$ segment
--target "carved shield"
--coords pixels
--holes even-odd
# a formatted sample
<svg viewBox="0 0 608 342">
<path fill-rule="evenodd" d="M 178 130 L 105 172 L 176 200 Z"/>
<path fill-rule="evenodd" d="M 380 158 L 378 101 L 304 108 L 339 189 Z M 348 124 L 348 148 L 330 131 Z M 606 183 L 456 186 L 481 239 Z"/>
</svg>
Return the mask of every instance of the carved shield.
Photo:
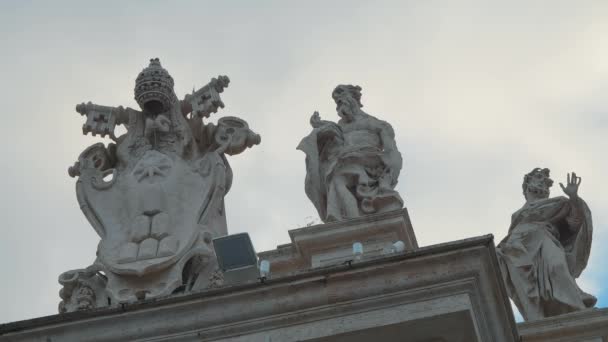
<svg viewBox="0 0 608 342">
<path fill-rule="evenodd" d="M 208 153 L 201 159 L 188 161 L 154 150 L 148 150 L 132 165 L 121 170 L 103 168 L 109 156 L 103 144 L 96 144 L 83 152 L 79 159 L 81 174 L 77 184 L 78 199 L 83 211 L 102 239 L 98 247 L 98 260 L 108 271 L 119 275 L 139 277 L 166 269 L 177 262 L 203 238 L 201 234 L 210 229 L 225 230 L 225 226 L 206 227 L 209 220 L 217 220 L 209 216 L 222 215 L 226 166 L 221 156 L 215 153 Z"/>
</svg>

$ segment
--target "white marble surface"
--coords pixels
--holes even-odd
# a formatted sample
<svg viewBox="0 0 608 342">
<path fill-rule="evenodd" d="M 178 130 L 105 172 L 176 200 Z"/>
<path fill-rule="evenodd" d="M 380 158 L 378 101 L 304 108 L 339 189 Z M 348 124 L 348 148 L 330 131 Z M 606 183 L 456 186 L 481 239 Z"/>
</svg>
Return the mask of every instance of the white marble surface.
<svg viewBox="0 0 608 342">
<path fill-rule="evenodd" d="M 390 124 L 364 112 L 361 108 L 361 87 L 350 85 L 338 85 L 332 93 L 340 119 L 337 123 L 321 120 L 318 112 L 314 113 L 310 120 L 313 131 L 301 141 L 297 148 L 306 154 L 306 169 L 305 192 L 316 208 L 320 218 L 324 222 L 337 221 L 374 213 L 396 210 L 403 207 L 403 201 L 395 189 L 402 166 L 402 158 L 397 148 L 394 131 Z"/>
<path fill-rule="evenodd" d="M 504 280 L 510 296 L 519 309 L 525 320 L 535 320 L 593 307 L 597 301 L 595 297 L 586 293 L 578 287 L 576 280 L 587 266 L 591 248 L 593 229 L 591 211 L 585 202 L 578 195 L 578 189 L 582 179 L 574 173 L 568 174 L 566 185 L 559 183 L 567 197 L 549 198 L 549 190 L 553 182 L 550 177 L 548 169 L 535 168 L 524 177 L 523 190 L 526 201 L 523 207 L 513 214 L 508 234 L 498 246 L 497 250 Z"/>
<path fill-rule="evenodd" d="M 226 76 L 221 76 L 179 101 L 173 90 L 173 79 L 156 58 L 152 59 L 149 66 L 140 73 L 136 80 L 135 97 L 142 111 L 129 108 L 101 106 L 91 103 L 78 105 L 76 110 L 87 118 L 82 132 L 110 136 L 114 143 L 107 145 L 97 143 L 86 149 L 69 170 L 70 176 L 78 178 L 76 184 L 77 199 L 83 212 L 100 237 L 95 263 L 84 270 L 68 271 L 59 278 L 62 285 L 60 312 L 111 305 L 205 288 L 210 282 L 216 267 L 215 257 L 210 243 L 212 238 L 227 234 L 224 199 L 232 184 L 232 171 L 224 154 L 235 155 L 260 142 L 260 136 L 251 131 L 245 121 L 235 117 L 222 117 L 216 125 L 203 121 L 225 105 L 219 96 L 230 81 Z M 116 125 L 124 125 L 128 132 L 116 138 L 114 131 Z"/>
</svg>

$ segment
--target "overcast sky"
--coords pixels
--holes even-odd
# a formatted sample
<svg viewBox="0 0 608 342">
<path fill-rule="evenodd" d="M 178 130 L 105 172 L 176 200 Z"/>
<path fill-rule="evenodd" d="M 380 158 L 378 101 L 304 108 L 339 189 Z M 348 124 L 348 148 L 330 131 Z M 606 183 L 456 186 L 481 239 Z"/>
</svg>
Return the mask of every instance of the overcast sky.
<svg viewBox="0 0 608 342">
<path fill-rule="evenodd" d="M 506 234 L 512 214 L 525 202 L 521 193 L 522 176 L 535 167 L 549 167 L 556 184 L 552 194 L 561 195 L 558 184 L 572 169 L 583 178 L 580 193 L 593 210 L 594 242 L 589 266 L 578 281 L 585 290 L 599 296 L 599 306 L 608 306 L 608 186 L 605 181 L 608 174 L 608 2 L 604 1 L 297 1 L 90 1 L 0 1 L 2 128 L 0 151 L 2 156 L 0 250 L 0 323 L 56 313 L 59 300 L 57 276 L 64 271 L 91 265 L 99 238 L 78 208 L 74 189 L 75 181 L 66 174 L 82 150 L 100 139 L 81 135 L 82 117 L 73 109 L 77 103 L 89 101 L 105 105 L 138 107 L 133 99 L 134 77 L 156 56 L 173 76 L 179 97 L 223 73 L 233 81 L 222 97 L 227 107 L 211 118 L 215 122 L 220 116 L 235 115 L 249 121 L 250 127 L 262 136 L 262 144 L 229 159 L 234 171 L 234 183 L 226 199 L 229 233 L 249 232 L 258 252 L 289 242 L 288 230 L 302 226 L 318 215 L 304 193 L 304 154 L 294 148 L 309 131 L 308 117 L 317 109 L 324 119 L 337 119 L 330 93 L 337 84 L 350 83 L 362 86 L 364 110 L 392 124 L 405 163 L 397 186 L 406 203 L 420 245 L 428 245 L 492 233 L 498 243 Z"/>
</svg>

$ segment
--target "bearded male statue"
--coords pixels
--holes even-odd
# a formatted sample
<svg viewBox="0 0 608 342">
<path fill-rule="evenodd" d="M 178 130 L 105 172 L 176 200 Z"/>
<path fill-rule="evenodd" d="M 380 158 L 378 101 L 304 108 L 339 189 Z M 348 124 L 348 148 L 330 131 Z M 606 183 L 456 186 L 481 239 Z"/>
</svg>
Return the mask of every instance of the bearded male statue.
<svg viewBox="0 0 608 342">
<path fill-rule="evenodd" d="M 582 179 L 574 173 L 568 174 L 566 187 L 560 183 L 561 188 L 567 196 L 549 198 L 549 188 L 553 185 L 548 169 L 535 168 L 523 178 L 523 191 L 526 201 L 523 207 L 513 214 L 508 234 L 497 247 L 499 262 L 505 284 L 509 295 L 527 322 L 592 307 L 596 304 L 596 298 L 580 289 L 575 281 L 587 265 L 592 241 L 592 223 L 591 212 L 587 205 L 577 194 Z"/>
<path fill-rule="evenodd" d="M 135 83 L 135 99 L 142 110 L 97 105 L 90 102 L 77 105 L 76 110 L 87 118 L 82 132 L 109 136 L 114 141 L 106 146 L 100 142 L 87 148 L 69 170 L 70 177 L 78 177 L 76 188 L 77 199 L 85 216 L 101 238 L 94 263 L 86 268 L 65 272 L 58 279 L 62 285 L 60 311 L 65 312 L 105 306 L 206 288 L 212 282 L 217 265 L 211 242 L 213 238 L 228 234 L 223 200 L 232 185 L 232 171 L 225 155 L 235 155 L 260 142 L 260 136 L 251 131 L 244 120 L 234 117 L 222 117 L 216 125 L 202 121 L 225 106 L 219 95 L 229 83 L 228 77 L 221 76 L 179 101 L 174 91 L 174 80 L 156 57 L 138 76 Z M 128 132 L 116 138 L 114 131 L 116 125 L 124 125 Z"/>
<path fill-rule="evenodd" d="M 361 87 L 350 85 L 338 85 L 332 93 L 340 120 L 336 123 L 322 120 L 316 111 L 309 120 L 314 130 L 301 141 L 297 148 L 306 154 L 306 169 L 305 192 L 316 208 L 320 217 L 323 222 L 337 221 L 377 213 L 400 209 L 403 207 L 403 201 L 395 189 L 402 166 L 402 158 L 396 146 L 395 135 L 391 125 L 364 112 L 361 108 Z"/>
</svg>

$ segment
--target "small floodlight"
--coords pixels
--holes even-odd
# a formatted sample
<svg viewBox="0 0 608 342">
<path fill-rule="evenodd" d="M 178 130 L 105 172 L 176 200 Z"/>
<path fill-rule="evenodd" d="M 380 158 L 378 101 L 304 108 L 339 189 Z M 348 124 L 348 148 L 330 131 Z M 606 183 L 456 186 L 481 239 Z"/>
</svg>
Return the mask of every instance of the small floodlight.
<svg viewBox="0 0 608 342">
<path fill-rule="evenodd" d="M 394 253 L 400 253 L 404 251 L 405 249 L 405 245 L 403 241 L 399 240 L 392 244 L 391 251 Z"/>
<path fill-rule="evenodd" d="M 270 262 L 267 260 L 262 260 L 261 259 L 259 269 L 260 267 L 260 278 L 265 279 L 269 278 L 270 272 Z"/>
<path fill-rule="evenodd" d="M 352 246 L 352 252 L 355 257 L 355 260 L 360 260 L 363 253 L 363 247 L 362 243 L 358 242 L 354 242 Z"/>
<path fill-rule="evenodd" d="M 212 239 L 219 266 L 223 273 L 225 283 L 228 284 L 240 283 L 258 279 L 260 272 L 258 268 L 258 260 L 250 238 L 247 233 L 240 233 Z"/>
</svg>

